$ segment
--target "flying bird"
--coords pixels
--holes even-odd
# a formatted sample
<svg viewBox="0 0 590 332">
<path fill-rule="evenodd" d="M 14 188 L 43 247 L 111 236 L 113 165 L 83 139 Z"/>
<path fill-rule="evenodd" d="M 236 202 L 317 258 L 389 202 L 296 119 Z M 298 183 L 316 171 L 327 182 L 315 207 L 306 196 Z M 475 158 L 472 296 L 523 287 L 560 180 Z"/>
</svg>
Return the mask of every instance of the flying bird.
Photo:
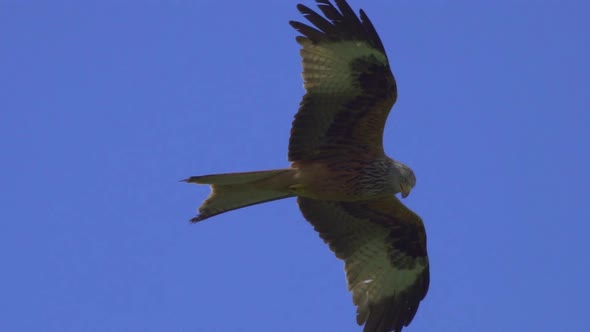
<svg viewBox="0 0 590 332">
<path fill-rule="evenodd" d="M 358 17 L 345 0 L 335 0 L 335 5 L 328 0 L 315 0 L 323 16 L 301 4 L 296 7 L 312 25 L 294 21 L 289 22 L 301 35 L 295 38 L 301 47 L 304 87 L 306 91 L 293 121 L 288 149 L 289 168 L 274 170 L 194 176 L 182 181 L 211 185 L 211 193 L 198 210 L 198 215 L 190 220 L 196 223 L 219 214 L 248 206 L 295 196 L 301 212 L 337 256 L 345 262 L 347 285 L 357 309 L 356 320 L 359 325 L 364 325 L 364 332 L 400 331 L 411 322 L 429 288 L 429 266 L 424 225 L 420 217 L 405 206 L 395 195 L 399 193 L 404 199 L 416 184 L 415 175 L 409 167 L 385 155 L 382 139 L 386 119 L 397 98 L 397 88 L 384 47 L 373 25 L 362 9 Z"/>
</svg>

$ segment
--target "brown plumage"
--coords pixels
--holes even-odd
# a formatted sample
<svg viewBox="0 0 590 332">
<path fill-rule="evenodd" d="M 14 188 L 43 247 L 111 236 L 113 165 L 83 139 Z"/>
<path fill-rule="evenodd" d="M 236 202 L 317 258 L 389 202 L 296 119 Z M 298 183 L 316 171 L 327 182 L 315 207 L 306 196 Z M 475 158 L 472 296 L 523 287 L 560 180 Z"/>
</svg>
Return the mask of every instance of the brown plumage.
<svg viewBox="0 0 590 332">
<path fill-rule="evenodd" d="M 188 178 L 186 182 L 211 185 L 212 192 L 199 209 L 199 215 L 191 220 L 197 222 L 227 211 L 274 200 L 296 196 L 301 212 L 340 259 L 344 260 L 348 286 L 357 309 L 357 323 L 364 326 L 364 332 L 400 331 L 411 322 L 428 290 L 429 276 L 425 229 L 421 219 L 394 196 L 398 193 L 407 196 L 416 183 L 416 177 L 409 167 L 386 156 L 382 141 L 385 122 L 397 96 L 396 84 L 382 43 L 373 25 L 361 9 L 359 18 L 344 0 L 335 0 L 336 6 L 327 0 L 316 0 L 323 16 L 303 5 L 296 6 L 313 27 L 296 21 L 289 23 L 303 35 L 296 38 L 301 47 L 304 86 L 306 91 L 292 125 L 288 156 L 291 166 L 284 169 L 265 171 L 208 175 Z"/>
</svg>

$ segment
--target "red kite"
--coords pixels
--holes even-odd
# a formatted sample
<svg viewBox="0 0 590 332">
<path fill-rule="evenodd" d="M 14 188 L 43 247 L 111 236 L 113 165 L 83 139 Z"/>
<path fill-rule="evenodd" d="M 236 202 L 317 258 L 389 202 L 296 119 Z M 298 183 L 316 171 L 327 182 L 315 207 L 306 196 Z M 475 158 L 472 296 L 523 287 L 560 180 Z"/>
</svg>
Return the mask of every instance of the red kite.
<svg viewBox="0 0 590 332">
<path fill-rule="evenodd" d="M 291 167 L 276 170 L 194 176 L 183 181 L 191 183 L 209 184 L 212 191 L 191 221 L 196 222 L 236 209 L 270 201 L 296 196 L 300 210 L 338 258 L 344 260 L 348 287 L 357 308 L 356 322 L 364 327 L 364 332 L 400 331 L 411 322 L 429 288 L 429 266 L 427 254 L 425 229 L 421 218 L 405 206 L 395 195 L 407 196 L 415 185 L 416 179 L 412 170 L 400 162 L 390 158 L 384 152 L 382 138 L 386 119 L 397 97 L 396 83 L 391 71 L 384 47 L 372 23 L 363 11 L 357 16 L 345 0 L 335 0 L 337 7 L 327 0 L 317 0 L 322 16 L 302 4 L 296 7 L 312 25 L 291 21 L 290 25 L 302 34 L 296 38 L 301 47 L 304 86 L 306 91 L 292 125 L 288 155 Z"/>
</svg>

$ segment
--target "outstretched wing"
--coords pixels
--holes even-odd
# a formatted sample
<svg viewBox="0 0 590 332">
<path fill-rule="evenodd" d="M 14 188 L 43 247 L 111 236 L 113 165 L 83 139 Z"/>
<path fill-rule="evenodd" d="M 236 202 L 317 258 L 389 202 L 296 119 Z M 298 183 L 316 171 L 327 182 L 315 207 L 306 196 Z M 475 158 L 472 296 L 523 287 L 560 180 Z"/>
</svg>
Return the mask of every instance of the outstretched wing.
<svg viewBox="0 0 590 332">
<path fill-rule="evenodd" d="M 359 18 L 344 0 L 336 0 L 337 8 L 328 0 L 317 0 L 318 6 L 325 18 L 300 3 L 297 8 L 314 27 L 298 22 L 291 21 L 290 24 L 304 36 L 297 36 L 297 41 L 302 47 L 300 52 L 302 59 L 304 86 L 307 92 L 301 101 L 299 110 L 293 121 L 289 146 L 289 160 L 294 161 L 323 159 L 358 153 L 373 155 L 383 155 L 382 136 L 387 116 L 397 97 L 396 84 L 382 43 L 372 23 L 361 9 Z"/>
<path fill-rule="evenodd" d="M 400 331 L 411 322 L 417 311 L 420 302 L 426 295 L 429 285 L 429 267 L 427 255 L 425 230 L 421 219 L 393 196 L 383 199 L 355 202 L 341 202 L 317 200 L 299 197 L 298 202 L 301 212 L 335 253 L 337 257 L 344 260 L 348 286 L 353 296 L 353 301 L 357 308 L 357 321 L 359 325 L 365 324 L 364 332 L 375 332 Z"/>
</svg>

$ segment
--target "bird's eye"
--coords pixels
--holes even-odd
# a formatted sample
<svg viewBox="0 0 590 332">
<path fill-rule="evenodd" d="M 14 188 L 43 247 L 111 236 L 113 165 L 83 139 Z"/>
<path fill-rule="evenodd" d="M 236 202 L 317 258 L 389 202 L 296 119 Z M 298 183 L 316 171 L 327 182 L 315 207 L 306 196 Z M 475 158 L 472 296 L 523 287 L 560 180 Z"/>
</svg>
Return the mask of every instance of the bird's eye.
<svg viewBox="0 0 590 332">
<path fill-rule="evenodd" d="M 407 181 L 406 177 L 402 176 L 401 175 L 400 181 L 402 182 L 406 182 Z"/>
</svg>

